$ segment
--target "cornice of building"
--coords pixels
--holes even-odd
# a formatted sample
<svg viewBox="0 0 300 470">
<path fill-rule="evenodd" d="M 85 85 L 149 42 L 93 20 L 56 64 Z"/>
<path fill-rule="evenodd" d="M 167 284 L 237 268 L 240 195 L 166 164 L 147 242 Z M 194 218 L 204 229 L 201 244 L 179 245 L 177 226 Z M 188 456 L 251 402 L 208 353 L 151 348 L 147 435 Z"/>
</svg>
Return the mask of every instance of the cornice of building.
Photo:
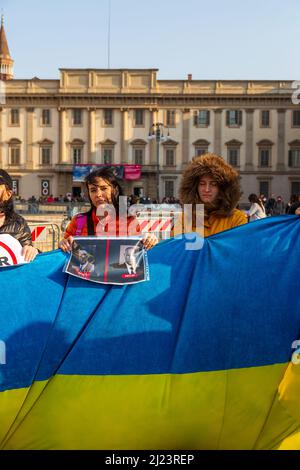
<svg viewBox="0 0 300 470">
<path fill-rule="evenodd" d="M 256 106 L 261 102 L 269 101 L 263 104 L 283 105 L 288 106 L 291 102 L 291 96 L 294 91 L 291 80 L 165 80 L 156 80 L 157 69 L 60 69 L 61 75 L 60 80 L 54 79 L 38 79 L 40 78 L 10 80 L 6 85 L 5 91 L 7 99 L 21 97 L 40 98 L 44 95 L 54 100 L 75 101 L 81 100 L 84 107 L 89 103 L 95 106 L 103 106 L 107 100 L 107 106 L 135 106 L 139 107 L 152 106 L 178 106 L 193 107 L 199 105 L 214 105 L 218 107 L 230 104 L 234 105 L 242 100 L 242 105 L 251 107 L 251 103 Z"/>
<path fill-rule="evenodd" d="M 92 109 L 102 108 L 117 109 L 147 109 L 150 111 L 154 111 L 158 109 L 178 109 L 186 112 L 200 107 L 215 110 L 231 109 L 240 108 L 247 110 L 263 109 L 270 108 L 284 111 L 288 109 L 297 109 L 291 102 L 291 95 L 231 95 L 227 96 L 215 95 L 195 95 L 191 96 L 187 95 L 169 95 L 133 94 L 96 94 L 56 93 L 55 90 L 51 93 L 44 92 L 40 93 L 32 92 L 32 90 L 25 92 L 17 92 L 15 89 L 14 92 L 6 91 L 6 100 L 3 107 L 20 106 L 26 107 L 29 106 L 36 107 L 45 105 L 60 108 L 75 108 L 73 107 Z"/>
</svg>

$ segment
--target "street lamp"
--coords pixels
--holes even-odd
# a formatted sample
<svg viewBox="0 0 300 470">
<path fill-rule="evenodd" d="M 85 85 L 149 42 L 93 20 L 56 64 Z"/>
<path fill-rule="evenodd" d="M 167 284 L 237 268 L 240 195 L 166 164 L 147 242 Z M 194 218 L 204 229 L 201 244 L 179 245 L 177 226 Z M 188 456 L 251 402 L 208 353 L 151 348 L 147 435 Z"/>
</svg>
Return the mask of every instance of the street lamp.
<svg viewBox="0 0 300 470">
<path fill-rule="evenodd" d="M 170 139 L 169 134 L 169 128 L 168 131 L 167 136 L 164 136 L 164 128 L 165 128 L 164 124 L 160 122 L 157 122 L 152 124 L 150 128 L 149 133 L 148 140 L 154 140 L 155 138 L 156 144 L 156 157 L 157 171 L 156 175 L 157 193 L 157 203 L 161 202 L 160 201 L 160 162 L 159 158 L 160 143 L 165 142 Z"/>
</svg>

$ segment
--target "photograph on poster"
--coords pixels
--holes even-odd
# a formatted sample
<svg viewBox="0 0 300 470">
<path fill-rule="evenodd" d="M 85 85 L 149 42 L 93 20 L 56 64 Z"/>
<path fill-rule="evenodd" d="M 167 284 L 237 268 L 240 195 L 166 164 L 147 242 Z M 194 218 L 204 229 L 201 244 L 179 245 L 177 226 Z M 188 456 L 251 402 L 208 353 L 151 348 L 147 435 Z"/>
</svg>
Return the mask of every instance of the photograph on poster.
<svg viewBox="0 0 300 470">
<path fill-rule="evenodd" d="M 148 261 L 146 251 L 143 247 L 139 237 L 118 237 L 114 238 L 98 237 L 76 237 L 73 243 L 71 254 L 63 270 L 67 273 L 80 278 L 94 282 L 110 284 L 129 284 L 149 280 L 149 276 Z"/>
</svg>

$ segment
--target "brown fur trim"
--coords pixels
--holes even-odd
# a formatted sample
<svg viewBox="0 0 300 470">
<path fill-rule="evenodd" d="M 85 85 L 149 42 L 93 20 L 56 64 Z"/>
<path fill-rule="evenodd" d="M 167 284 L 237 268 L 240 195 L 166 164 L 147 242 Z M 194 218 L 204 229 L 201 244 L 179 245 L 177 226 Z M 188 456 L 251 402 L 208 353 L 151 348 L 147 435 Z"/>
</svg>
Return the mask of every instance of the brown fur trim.
<svg viewBox="0 0 300 470">
<path fill-rule="evenodd" d="M 233 210 L 237 205 L 242 193 L 240 188 L 239 175 L 235 169 L 231 166 L 221 157 L 212 153 L 208 153 L 201 156 L 193 158 L 184 171 L 179 192 L 182 204 L 202 204 L 198 192 L 199 181 L 204 175 L 212 177 L 218 184 L 219 188 L 219 193 L 217 199 L 211 207 L 207 208 L 209 212 L 221 217 L 227 216 L 231 215 Z"/>
</svg>

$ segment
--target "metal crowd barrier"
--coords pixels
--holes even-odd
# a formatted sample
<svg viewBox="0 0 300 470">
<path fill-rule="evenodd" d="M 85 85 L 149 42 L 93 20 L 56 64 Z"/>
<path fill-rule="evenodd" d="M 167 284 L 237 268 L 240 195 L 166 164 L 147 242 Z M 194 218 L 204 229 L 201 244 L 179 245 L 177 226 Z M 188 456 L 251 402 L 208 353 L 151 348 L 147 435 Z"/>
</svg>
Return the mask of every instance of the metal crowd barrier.
<svg viewBox="0 0 300 470">
<path fill-rule="evenodd" d="M 162 211 L 157 211 L 156 214 L 154 210 L 150 212 L 146 210 L 139 212 L 136 216 L 140 225 L 142 233 L 151 233 L 155 234 L 159 241 L 165 240 L 171 238 L 171 233 L 174 227 L 177 218 L 181 212 L 164 210 Z"/>
<path fill-rule="evenodd" d="M 18 213 L 23 214 L 30 214 L 34 215 L 45 214 L 58 214 L 65 215 L 69 217 L 73 216 L 79 212 L 83 212 L 90 207 L 89 203 L 82 202 L 62 203 L 57 203 L 57 202 L 45 204 L 41 203 L 21 202 L 15 201 L 15 208 Z"/>
<path fill-rule="evenodd" d="M 28 224 L 30 228 L 32 234 L 32 238 L 34 246 L 40 250 L 41 252 L 45 252 L 53 250 L 58 248 L 58 244 L 61 237 L 61 232 L 60 228 L 57 224 L 53 223 L 47 223 L 41 222 L 33 223 L 29 221 Z"/>
</svg>

